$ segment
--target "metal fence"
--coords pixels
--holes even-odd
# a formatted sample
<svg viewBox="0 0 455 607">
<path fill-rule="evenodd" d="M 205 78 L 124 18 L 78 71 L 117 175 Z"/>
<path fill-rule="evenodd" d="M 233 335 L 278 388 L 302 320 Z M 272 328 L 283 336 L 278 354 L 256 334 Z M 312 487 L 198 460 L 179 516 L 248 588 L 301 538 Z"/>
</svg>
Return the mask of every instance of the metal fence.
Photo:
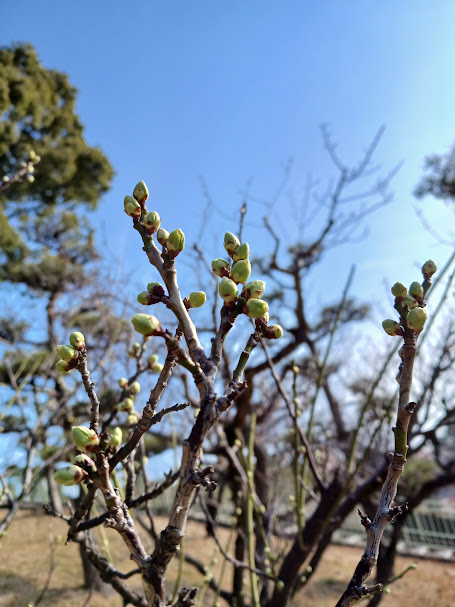
<svg viewBox="0 0 455 607">
<path fill-rule="evenodd" d="M 436 508 L 429 503 L 423 508 L 418 509 L 408 515 L 398 547 L 400 552 L 413 554 L 417 556 L 427 556 L 432 558 L 455 559 L 455 510 L 441 511 L 440 507 Z M 365 531 L 360 522 L 360 517 L 356 514 L 352 513 L 346 520 L 340 529 L 335 532 L 334 540 L 344 544 L 361 545 L 365 540 Z M 386 536 L 391 531 L 386 529 Z"/>
</svg>

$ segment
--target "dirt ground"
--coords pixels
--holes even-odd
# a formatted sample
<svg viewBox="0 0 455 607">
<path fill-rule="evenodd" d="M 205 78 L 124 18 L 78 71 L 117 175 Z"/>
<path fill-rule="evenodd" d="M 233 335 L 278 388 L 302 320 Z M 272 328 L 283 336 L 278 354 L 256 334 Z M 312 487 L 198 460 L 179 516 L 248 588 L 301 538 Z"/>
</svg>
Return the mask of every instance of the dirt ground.
<svg viewBox="0 0 455 607">
<path fill-rule="evenodd" d="M 82 586 L 82 572 L 77 546 L 72 544 L 65 546 L 66 525 L 63 521 L 47 517 L 39 512 L 25 511 L 18 516 L 3 539 L 0 548 L 0 607 L 26 607 L 37 599 L 46 583 L 51 565 L 51 555 L 50 542 L 55 544 L 54 560 L 55 566 L 46 594 L 39 607 L 121 607 L 122 602 L 117 595 L 94 595 L 88 599 L 88 593 Z M 416 568 L 392 585 L 390 594 L 384 596 L 382 607 L 453 607 L 455 603 L 455 564 L 425 560 L 418 560 Z M 321 564 L 309 583 L 293 602 L 293 607 L 333 607 L 346 585 L 362 552 L 360 548 L 332 546 L 327 551 Z M 185 541 L 184 550 L 211 565 L 217 580 L 219 575 L 222 561 L 213 542 L 207 539 L 202 526 L 190 523 Z M 123 571 L 131 570 L 133 565 L 116 533 L 108 528 L 105 532 L 106 547 L 109 551 L 117 568 Z M 185 565 L 180 586 L 201 586 L 201 576 L 190 565 Z M 196 606 L 213 607 L 216 600 L 210 592 L 201 592 Z M 168 574 L 168 589 L 172 592 L 178 564 L 175 560 Z M 399 558 L 397 569 L 397 574 L 415 561 L 408 558 Z M 226 568 L 223 587 L 228 588 L 231 569 L 230 564 Z M 140 581 L 136 576 L 127 582 L 131 586 L 140 589 Z M 225 605 L 224 601 L 219 601 L 219 605 Z M 144 542 L 149 550 L 151 545 Z"/>
</svg>

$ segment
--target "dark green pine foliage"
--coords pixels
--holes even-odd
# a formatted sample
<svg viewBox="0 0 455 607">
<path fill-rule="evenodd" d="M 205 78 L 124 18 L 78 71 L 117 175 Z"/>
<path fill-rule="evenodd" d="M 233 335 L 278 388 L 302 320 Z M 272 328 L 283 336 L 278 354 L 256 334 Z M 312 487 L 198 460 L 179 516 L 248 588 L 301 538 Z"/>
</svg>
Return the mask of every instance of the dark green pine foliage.
<svg viewBox="0 0 455 607">
<path fill-rule="evenodd" d="M 42 158 L 35 166 L 34 181 L 18 183 L 0 194 L 0 279 L 24 284 L 38 292 L 62 292 L 68 284 L 76 285 L 83 279 L 83 265 L 95 257 L 90 226 L 84 218 L 84 212 L 95 208 L 102 194 L 108 190 L 113 174 L 112 167 L 100 148 L 88 146 L 84 138 L 84 129 L 75 111 L 77 91 L 70 83 L 66 74 L 43 67 L 33 47 L 27 43 L 0 49 L 0 178 L 13 176 L 20 168 L 20 163 L 27 160 L 31 150 Z"/>
</svg>

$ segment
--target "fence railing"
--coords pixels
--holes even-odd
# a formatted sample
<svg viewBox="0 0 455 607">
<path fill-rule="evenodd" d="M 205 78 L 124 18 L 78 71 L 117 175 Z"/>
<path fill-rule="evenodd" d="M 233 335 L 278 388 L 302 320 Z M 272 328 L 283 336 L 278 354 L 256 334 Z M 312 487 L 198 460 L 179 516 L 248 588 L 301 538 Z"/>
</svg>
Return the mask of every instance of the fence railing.
<svg viewBox="0 0 455 607">
<path fill-rule="evenodd" d="M 401 540 L 398 547 L 400 552 L 407 552 L 423 556 L 430 556 L 434 558 L 455 559 L 455 510 L 441 511 L 440 507 L 436 509 L 429 503 L 425 508 L 418 509 L 408 515 L 403 530 Z M 340 529 L 335 532 L 334 540 L 344 544 L 363 544 L 365 540 L 365 532 L 360 522 L 360 517 L 353 512 L 345 521 Z M 391 529 L 386 530 L 386 538 Z"/>
</svg>

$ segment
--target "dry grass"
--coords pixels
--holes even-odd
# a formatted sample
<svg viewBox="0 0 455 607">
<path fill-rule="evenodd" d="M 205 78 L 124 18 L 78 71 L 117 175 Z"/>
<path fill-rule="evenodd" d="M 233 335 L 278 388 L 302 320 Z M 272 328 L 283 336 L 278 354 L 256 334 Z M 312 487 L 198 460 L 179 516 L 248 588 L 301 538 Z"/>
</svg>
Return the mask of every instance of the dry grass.
<svg viewBox="0 0 455 607">
<path fill-rule="evenodd" d="M 39 513 L 27 511 L 20 514 L 14 522 L 0 548 L 0 607 L 24 607 L 37 598 L 47 578 L 50 562 L 49 538 L 50 532 L 58 539 L 55 553 L 56 567 L 47 593 L 41 607 L 81 607 L 87 598 L 87 591 L 82 588 L 82 573 L 77 545 L 64 545 L 66 525 L 63 521 L 49 518 Z M 383 607 L 413 607 L 417 605 L 424 607 L 453 607 L 455 603 L 455 564 L 423 560 L 418 563 L 418 568 L 410 572 L 393 586 L 391 594 L 384 597 Z M 294 602 L 293 607 L 332 607 L 336 602 L 353 570 L 362 550 L 358 548 L 333 546 L 329 548 L 318 570 L 304 591 Z M 185 550 L 208 564 L 217 552 L 212 541 L 207 539 L 201 526 L 190 523 L 185 541 Z M 118 568 L 126 572 L 133 567 L 116 533 L 106 529 L 110 551 Z M 122 601 L 114 594 L 107 598 L 98 595 L 91 598 L 86 607 L 121 607 Z M 192 567 L 186 566 L 181 585 L 200 585 L 201 579 Z M 168 585 L 171 590 L 176 575 L 177 564 L 175 560 L 168 576 Z M 401 571 L 412 563 L 411 559 L 399 558 L 397 572 Z M 203 606 L 213 607 L 213 595 L 206 593 Z M 136 588 L 140 588 L 140 580 L 136 577 L 127 582 Z M 220 562 L 214 566 L 215 577 L 219 574 Z M 226 571 L 225 583 L 229 581 L 231 566 Z"/>
</svg>

